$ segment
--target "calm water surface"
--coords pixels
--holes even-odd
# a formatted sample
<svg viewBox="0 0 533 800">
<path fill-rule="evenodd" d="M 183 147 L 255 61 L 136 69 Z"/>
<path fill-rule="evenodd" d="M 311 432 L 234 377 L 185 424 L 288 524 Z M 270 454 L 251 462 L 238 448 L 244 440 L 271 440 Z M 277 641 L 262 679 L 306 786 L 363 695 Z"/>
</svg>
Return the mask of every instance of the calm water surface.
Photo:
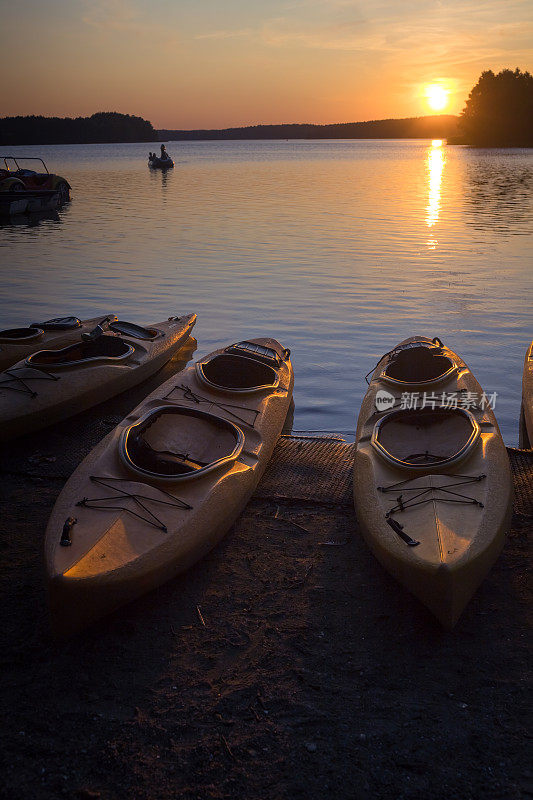
<svg viewBox="0 0 533 800">
<path fill-rule="evenodd" d="M 364 141 L 221 142 L 169 143 L 177 168 L 165 174 L 147 169 L 148 144 L 27 147 L 11 149 L 16 154 L 43 155 L 50 170 L 66 176 L 73 186 L 73 202 L 51 218 L 5 225 L 0 228 L 3 299 L 0 306 L 1 328 L 66 314 L 84 317 L 110 311 L 138 323 L 151 323 L 181 312 L 197 312 L 198 356 L 232 340 L 259 335 L 273 335 L 292 350 L 295 370 L 296 429 L 353 432 L 365 385 L 364 376 L 384 352 L 409 334 L 437 335 L 464 357 L 487 392 L 497 392 L 496 414 L 507 444 L 516 444 L 523 358 L 531 336 L 533 150 L 482 150 L 441 146 L 430 141 Z"/>
</svg>

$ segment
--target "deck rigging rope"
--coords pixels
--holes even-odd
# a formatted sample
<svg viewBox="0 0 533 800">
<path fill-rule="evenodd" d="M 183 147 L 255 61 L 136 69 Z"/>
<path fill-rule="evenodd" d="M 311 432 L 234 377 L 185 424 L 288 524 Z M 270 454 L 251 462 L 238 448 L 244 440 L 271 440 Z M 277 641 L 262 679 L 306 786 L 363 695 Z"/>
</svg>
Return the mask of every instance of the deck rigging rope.
<svg viewBox="0 0 533 800">
<path fill-rule="evenodd" d="M 145 504 L 142 500 L 184 510 L 193 510 L 191 505 L 160 488 L 152 486 L 141 481 L 133 481 L 127 478 L 116 478 L 108 476 L 90 476 L 90 480 L 94 483 L 112 490 L 117 494 L 99 498 L 83 498 L 75 505 L 83 507 L 102 510 L 113 510 L 124 511 L 136 517 L 158 529 L 168 533 L 168 528 L 164 524 Z M 128 491 L 109 482 L 122 483 L 138 483 L 160 493 L 171 500 L 162 499 Z M 118 501 L 122 499 L 134 501 L 148 516 L 121 505 L 99 505 L 107 501 Z"/>
<path fill-rule="evenodd" d="M 170 396 L 173 392 L 179 389 L 183 392 L 183 399 L 194 402 L 198 404 L 206 403 L 214 406 L 224 411 L 240 422 L 253 428 L 260 412 L 258 410 L 228 403 L 221 403 L 211 398 L 205 397 L 192 390 L 189 386 L 181 384 L 173 387 L 171 389 L 163 399 L 171 399 Z M 244 418 L 233 412 L 231 409 L 237 409 L 248 412 L 253 415 L 253 421 L 250 423 Z"/>
<path fill-rule="evenodd" d="M 9 390 L 29 395 L 32 399 L 38 396 L 38 392 L 31 388 L 26 382 L 26 380 L 46 380 L 57 381 L 61 378 L 42 369 L 38 369 L 31 366 L 22 366 L 24 367 L 13 368 L 5 370 L 3 374 L 9 376 L 7 380 L 0 381 L 0 389 Z M 15 374 L 15 369 L 22 370 L 31 370 L 37 373 L 37 375 L 26 376 L 26 379 L 19 375 Z M 15 386 L 8 385 L 15 382 Z"/>
<path fill-rule="evenodd" d="M 394 513 L 400 512 L 433 501 L 446 502 L 469 505 L 475 505 L 483 509 L 484 504 L 471 496 L 452 490 L 456 487 L 478 482 L 486 478 L 485 473 L 478 476 L 458 475 L 444 475 L 444 477 L 452 477 L 461 478 L 461 480 L 439 486 L 424 485 L 413 487 L 405 485 L 418 478 L 410 478 L 385 487 L 378 487 L 378 491 L 385 493 L 391 493 L 400 489 L 401 493 L 396 498 L 397 504 L 386 513 L 387 520 Z M 440 497 L 428 496 L 433 492 L 440 492 L 450 496 Z M 402 492 L 418 492 L 418 494 L 412 495 L 405 499 Z"/>
</svg>

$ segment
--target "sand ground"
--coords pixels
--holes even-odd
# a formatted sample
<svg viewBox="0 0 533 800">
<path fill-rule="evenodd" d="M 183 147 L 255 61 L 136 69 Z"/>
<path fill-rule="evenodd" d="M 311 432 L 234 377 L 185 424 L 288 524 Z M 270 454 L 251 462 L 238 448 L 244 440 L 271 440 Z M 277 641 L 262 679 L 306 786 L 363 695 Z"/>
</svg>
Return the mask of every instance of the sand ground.
<svg viewBox="0 0 533 800">
<path fill-rule="evenodd" d="M 202 800 L 223 798 L 307 800 L 369 798 L 456 800 L 516 800 L 533 796 L 533 774 L 528 726 L 530 643 L 527 624 L 532 602 L 526 586 L 527 542 L 532 517 L 517 513 L 503 553 L 452 633 L 443 631 L 427 611 L 380 568 L 359 535 L 349 502 L 283 498 L 259 491 L 221 544 L 190 571 L 69 641 L 57 645 L 49 638 L 43 572 L 42 542 L 49 514 L 68 473 L 96 443 L 152 386 L 147 384 L 135 393 L 32 438 L 14 443 L 2 454 L 2 503 L 0 551 L 2 702 L 0 798 L 7 800 L 48 800 L 52 798 L 100 798 L 104 800 Z"/>
</svg>

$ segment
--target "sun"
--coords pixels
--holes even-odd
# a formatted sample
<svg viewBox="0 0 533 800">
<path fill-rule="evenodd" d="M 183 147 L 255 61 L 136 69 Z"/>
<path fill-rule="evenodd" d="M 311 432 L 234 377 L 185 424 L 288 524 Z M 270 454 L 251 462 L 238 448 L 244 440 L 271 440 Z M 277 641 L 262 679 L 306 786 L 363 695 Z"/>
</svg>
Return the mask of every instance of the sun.
<svg viewBox="0 0 533 800">
<path fill-rule="evenodd" d="M 442 85 L 436 84 L 431 84 L 426 87 L 425 94 L 429 107 L 435 111 L 439 111 L 444 109 L 448 103 L 448 92 Z"/>
</svg>

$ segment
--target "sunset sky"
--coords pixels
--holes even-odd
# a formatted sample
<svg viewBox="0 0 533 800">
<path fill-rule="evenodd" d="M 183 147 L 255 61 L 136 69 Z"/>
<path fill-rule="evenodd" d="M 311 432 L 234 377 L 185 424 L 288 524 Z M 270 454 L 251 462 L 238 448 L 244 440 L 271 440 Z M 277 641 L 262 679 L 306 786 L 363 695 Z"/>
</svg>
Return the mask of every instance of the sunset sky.
<svg viewBox="0 0 533 800">
<path fill-rule="evenodd" d="M 344 122 L 439 113 L 460 113 L 468 93 L 484 69 L 499 70 L 506 67 L 533 70 L 533 3 L 529 0 L 400 0 L 145 0 L 2 0 L 2 75 L 4 84 L 1 116 L 35 114 L 50 116 L 77 116 L 112 110 L 139 115 L 150 120 L 156 128 L 213 128 L 263 123 L 300 122 Z"/>
</svg>

